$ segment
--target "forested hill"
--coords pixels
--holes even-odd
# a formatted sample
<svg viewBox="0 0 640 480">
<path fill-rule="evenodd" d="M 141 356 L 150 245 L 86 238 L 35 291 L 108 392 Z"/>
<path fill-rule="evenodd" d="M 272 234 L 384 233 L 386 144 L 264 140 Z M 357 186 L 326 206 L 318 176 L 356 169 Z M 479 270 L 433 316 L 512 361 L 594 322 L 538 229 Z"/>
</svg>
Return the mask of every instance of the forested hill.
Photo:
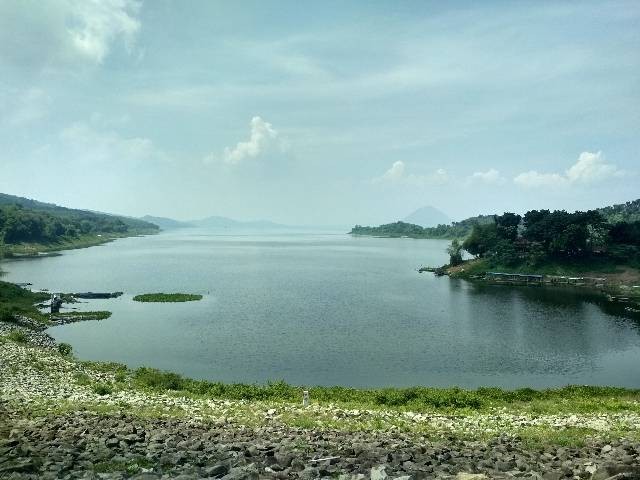
<svg viewBox="0 0 640 480">
<path fill-rule="evenodd" d="M 480 215 L 446 225 L 439 225 L 435 227 L 426 228 L 413 224 L 400 221 L 375 227 L 357 225 L 351 230 L 350 234 L 359 235 L 389 237 L 403 237 L 433 239 L 445 239 L 464 238 L 471 234 L 474 225 L 495 224 L 494 215 Z M 597 210 L 607 223 L 613 224 L 624 222 L 632 223 L 640 220 L 640 199 L 632 201 L 601 208 Z"/>
<path fill-rule="evenodd" d="M 463 238 L 469 235 L 476 224 L 486 224 L 493 223 L 494 219 L 493 215 L 480 215 L 446 225 L 442 224 L 435 227 L 425 227 L 400 221 L 393 223 L 381 225 L 377 227 L 370 227 L 357 225 L 352 229 L 350 233 L 356 235 L 378 236 L 389 237 L 404 237 L 434 239 L 444 239 Z"/>
<path fill-rule="evenodd" d="M 633 201 L 606 207 L 597 210 L 605 219 L 609 223 L 613 224 L 621 222 L 625 222 L 629 223 L 633 222 L 640 221 L 640 199 L 638 199 Z"/>
<path fill-rule="evenodd" d="M 79 242 L 88 244 L 99 243 L 107 238 L 159 232 L 159 226 L 137 219 L 63 207 L 30 199 L 0 193 L 0 245 L 37 244 L 41 245 L 60 244 L 73 244 Z"/>
</svg>

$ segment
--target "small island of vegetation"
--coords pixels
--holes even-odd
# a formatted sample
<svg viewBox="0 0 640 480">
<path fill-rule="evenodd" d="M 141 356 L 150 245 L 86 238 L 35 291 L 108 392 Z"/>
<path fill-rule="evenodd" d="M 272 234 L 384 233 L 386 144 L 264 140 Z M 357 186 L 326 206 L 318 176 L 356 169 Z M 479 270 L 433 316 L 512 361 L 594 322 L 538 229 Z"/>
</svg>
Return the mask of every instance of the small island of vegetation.
<svg viewBox="0 0 640 480">
<path fill-rule="evenodd" d="M 202 295 L 195 294 L 177 293 L 148 293 L 134 296 L 133 299 L 134 301 L 143 302 L 157 302 L 161 303 L 172 302 L 179 302 L 198 301 L 202 299 Z"/>
</svg>

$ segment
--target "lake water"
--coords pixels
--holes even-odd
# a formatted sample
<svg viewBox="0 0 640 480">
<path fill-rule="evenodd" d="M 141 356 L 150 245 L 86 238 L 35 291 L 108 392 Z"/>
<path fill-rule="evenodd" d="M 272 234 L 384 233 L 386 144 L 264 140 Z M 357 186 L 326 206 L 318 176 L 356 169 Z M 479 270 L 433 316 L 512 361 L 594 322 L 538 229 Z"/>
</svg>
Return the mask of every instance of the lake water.
<svg viewBox="0 0 640 480">
<path fill-rule="evenodd" d="M 119 361 L 134 367 L 143 365 L 175 371 L 192 377 L 229 382 L 261 382 L 280 379 L 298 385 L 339 385 L 363 387 L 424 385 L 433 386 L 466 386 L 541 387 L 571 384 L 595 384 L 640 387 L 640 323 L 594 298 L 572 290 L 478 285 L 416 272 L 418 266 L 445 264 L 447 241 L 355 237 L 339 234 L 220 235 L 189 229 L 145 237 L 124 239 L 99 247 L 65 252 L 59 257 L 4 262 L 5 281 L 32 282 L 34 287 L 66 292 L 93 291 L 125 291 L 119 299 L 89 301 L 75 306 L 87 310 L 105 309 L 114 312 L 109 320 L 77 323 L 48 330 L 58 340 L 72 344 L 76 355 L 82 359 Z M 204 294 L 203 301 L 177 304 L 146 304 L 131 301 L 134 294 L 165 291 Z"/>
</svg>

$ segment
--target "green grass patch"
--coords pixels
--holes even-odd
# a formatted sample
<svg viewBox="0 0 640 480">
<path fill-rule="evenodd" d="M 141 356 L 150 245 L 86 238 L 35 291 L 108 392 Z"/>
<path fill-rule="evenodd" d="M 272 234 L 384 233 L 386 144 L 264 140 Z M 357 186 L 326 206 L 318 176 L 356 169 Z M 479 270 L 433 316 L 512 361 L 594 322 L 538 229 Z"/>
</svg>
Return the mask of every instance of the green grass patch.
<svg viewBox="0 0 640 480">
<path fill-rule="evenodd" d="M 12 283 L 0 281 L 0 321 L 13 321 L 16 315 L 22 315 L 47 323 L 47 316 L 43 314 L 36 308 L 35 304 L 49 299 L 51 295 L 41 292 L 32 292 Z"/>
<path fill-rule="evenodd" d="M 476 259 L 467 261 L 461 266 L 465 269 L 450 275 L 455 278 L 468 278 L 477 275 L 483 274 L 488 271 L 508 273 L 552 275 L 561 276 L 580 276 L 586 272 L 593 273 L 619 273 L 622 267 L 626 266 L 605 257 L 590 257 L 588 258 L 564 259 L 565 260 L 549 259 L 537 265 L 530 265 L 525 262 L 509 265 L 499 263 L 490 258 Z"/>
<path fill-rule="evenodd" d="M 179 302 L 198 301 L 202 299 L 202 295 L 181 293 L 148 293 L 134 296 L 133 299 L 134 301 L 143 302 Z"/>
<path fill-rule="evenodd" d="M 101 462 L 94 464 L 93 469 L 95 473 L 109 473 L 124 472 L 128 475 L 134 475 L 140 472 L 144 468 L 150 468 L 154 465 L 151 461 L 144 457 L 139 457 L 126 462 L 107 461 L 109 462 Z"/>
<path fill-rule="evenodd" d="M 69 319 L 80 320 L 101 320 L 109 318 L 113 314 L 108 311 L 73 311 L 71 312 L 67 312 L 52 314 L 51 318 Z"/>
<path fill-rule="evenodd" d="M 640 412 L 640 391 L 614 387 L 582 386 L 570 386 L 558 389 L 535 390 L 528 388 L 509 390 L 497 388 L 481 388 L 477 389 L 413 387 L 407 388 L 361 389 L 337 386 L 331 387 L 317 386 L 313 387 L 293 386 L 283 381 L 269 382 L 263 385 L 253 384 L 232 384 L 189 379 L 176 373 L 143 367 L 132 373 L 133 385 L 139 388 L 157 391 L 174 391 L 203 397 L 238 400 L 301 402 L 303 390 L 308 390 L 312 402 L 335 403 L 372 408 L 388 408 L 419 411 L 476 411 L 496 407 L 505 407 L 554 412 L 563 410 L 588 412 L 628 410 L 633 404 Z"/>
<path fill-rule="evenodd" d="M 580 448 L 585 446 L 589 437 L 600 436 L 602 435 L 596 430 L 588 428 L 569 427 L 563 428 L 539 427 L 532 427 L 519 430 L 518 435 L 522 440 L 524 445 L 532 449 L 542 448 L 548 445 L 553 445 L 572 448 Z"/>
<path fill-rule="evenodd" d="M 93 392 L 97 394 L 102 396 L 109 395 L 113 392 L 113 388 L 111 385 L 104 383 L 96 383 L 92 388 Z"/>
<path fill-rule="evenodd" d="M 15 330 L 6 335 L 6 339 L 19 343 L 23 343 L 23 344 L 28 342 L 28 338 L 26 334 L 22 331 L 18 330 Z"/>
</svg>

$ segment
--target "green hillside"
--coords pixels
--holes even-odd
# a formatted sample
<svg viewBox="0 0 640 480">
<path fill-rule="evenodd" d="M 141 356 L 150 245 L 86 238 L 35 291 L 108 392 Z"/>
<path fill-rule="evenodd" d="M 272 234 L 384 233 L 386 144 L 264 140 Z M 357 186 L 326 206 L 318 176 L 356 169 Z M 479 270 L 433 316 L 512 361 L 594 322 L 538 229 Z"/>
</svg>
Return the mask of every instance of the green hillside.
<svg viewBox="0 0 640 480">
<path fill-rule="evenodd" d="M 30 199 L 0 193 L 0 253 L 7 255 L 19 253 L 33 253 L 40 251 L 74 248 L 98 244 L 119 237 L 155 233 L 159 232 L 159 226 L 137 219 L 63 207 Z"/>
</svg>

